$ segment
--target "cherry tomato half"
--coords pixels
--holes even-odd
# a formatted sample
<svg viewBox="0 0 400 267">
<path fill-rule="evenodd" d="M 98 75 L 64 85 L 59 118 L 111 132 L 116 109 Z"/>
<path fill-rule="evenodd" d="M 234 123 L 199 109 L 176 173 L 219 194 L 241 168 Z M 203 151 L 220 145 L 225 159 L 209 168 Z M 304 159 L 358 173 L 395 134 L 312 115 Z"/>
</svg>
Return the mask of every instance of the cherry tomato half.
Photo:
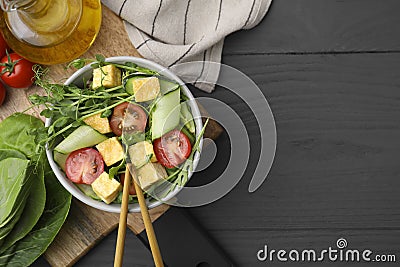
<svg viewBox="0 0 400 267">
<path fill-rule="evenodd" d="M 127 102 L 119 105 L 114 108 L 113 114 L 110 120 L 110 126 L 114 134 L 118 136 L 122 136 L 122 129 L 128 133 L 133 132 L 143 132 L 146 126 L 147 118 L 145 111 L 139 106 Z"/>
<path fill-rule="evenodd" d="M 6 54 L 6 50 L 10 49 L 9 48 L 9 47 L 5 40 L 4 39 L 2 34 L 0 32 L 0 58 L 3 58 Z"/>
<path fill-rule="evenodd" d="M 11 53 L 11 54 L 4 56 L 1 60 L 0 68 L 1 78 L 4 82 L 6 84 L 11 87 L 16 88 L 26 88 L 32 85 L 34 76 L 34 72 L 32 68 L 34 64 L 15 53 Z"/>
<path fill-rule="evenodd" d="M 131 183 L 129 187 L 129 194 L 132 195 L 136 195 L 136 191 L 135 186 L 133 183 L 133 181 L 131 181 Z M 121 174 L 120 175 L 120 179 L 122 186 L 124 185 L 125 175 L 125 173 Z"/>
<path fill-rule="evenodd" d="M 84 148 L 74 151 L 67 157 L 66 162 L 66 172 L 67 176 L 72 182 L 76 183 L 91 184 L 103 173 L 104 169 L 104 162 L 102 157 L 100 153 L 96 150 L 92 148 Z"/>
<path fill-rule="evenodd" d="M 0 81 L 0 106 L 2 105 L 6 96 L 6 90 L 2 83 Z"/>
<path fill-rule="evenodd" d="M 170 168 L 176 167 L 180 164 L 184 162 L 189 156 L 191 152 L 191 144 L 189 138 L 182 132 L 178 130 L 173 130 L 159 138 L 153 141 L 153 145 L 154 151 L 158 161 L 165 167 Z"/>
</svg>

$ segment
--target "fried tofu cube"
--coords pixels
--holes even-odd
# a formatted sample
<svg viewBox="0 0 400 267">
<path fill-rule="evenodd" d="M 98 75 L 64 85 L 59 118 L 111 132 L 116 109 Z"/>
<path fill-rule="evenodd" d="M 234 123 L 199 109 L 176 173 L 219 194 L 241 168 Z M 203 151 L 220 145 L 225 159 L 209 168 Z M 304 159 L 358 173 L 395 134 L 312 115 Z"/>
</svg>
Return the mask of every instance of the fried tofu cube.
<svg viewBox="0 0 400 267">
<path fill-rule="evenodd" d="M 107 166 L 110 166 L 114 164 L 123 159 L 124 155 L 123 147 L 116 137 L 112 137 L 102 142 L 97 145 L 96 146 L 97 149 L 102 156 L 104 161 Z"/>
<path fill-rule="evenodd" d="M 122 84 L 121 74 L 121 70 L 116 67 L 113 65 L 107 65 L 100 68 L 97 68 L 93 70 L 93 78 L 92 89 L 96 89 L 102 86 L 106 88 L 110 88 L 118 86 Z"/>
<path fill-rule="evenodd" d="M 97 113 L 97 114 L 91 116 L 83 120 L 86 124 L 90 126 L 99 132 L 103 134 L 104 134 L 112 132 L 112 130 L 110 126 L 108 118 L 101 118 L 101 113 Z"/>
<path fill-rule="evenodd" d="M 120 183 L 115 179 L 110 179 L 109 175 L 105 172 L 103 172 L 91 185 L 93 190 L 99 198 L 100 197 L 105 203 L 109 204 L 113 201 L 114 201 L 118 194 L 122 189 L 122 187 Z"/>
<path fill-rule="evenodd" d="M 156 98 L 160 92 L 160 85 L 159 81 L 157 77 L 147 77 L 149 78 L 144 78 L 134 79 L 130 82 L 132 82 L 132 86 L 134 93 L 136 102 L 144 102 L 152 100 Z"/>
<path fill-rule="evenodd" d="M 151 162 L 146 164 L 142 167 L 138 169 L 137 170 L 137 177 L 140 184 L 143 190 L 147 190 L 149 187 L 155 183 L 160 181 L 168 177 L 168 176 L 164 167 L 159 163 L 153 163 Z"/>
<path fill-rule="evenodd" d="M 143 142 L 140 142 L 130 146 L 128 150 L 129 154 L 130 160 L 136 167 L 139 167 L 143 165 L 147 162 L 149 156 L 151 155 L 151 159 L 150 157 L 151 162 L 157 162 L 157 159 L 153 150 L 153 146 L 150 142 L 146 141 L 141 141 Z"/>
</svg>

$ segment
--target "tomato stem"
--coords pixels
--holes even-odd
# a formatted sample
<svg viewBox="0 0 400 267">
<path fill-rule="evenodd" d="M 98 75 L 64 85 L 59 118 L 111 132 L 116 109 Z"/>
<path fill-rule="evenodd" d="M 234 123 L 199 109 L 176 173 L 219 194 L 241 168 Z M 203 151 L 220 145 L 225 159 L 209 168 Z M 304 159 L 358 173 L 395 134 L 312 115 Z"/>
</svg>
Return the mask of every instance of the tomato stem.
<svg viewBox="0 0 400 267">
<path fill-rule="evenodd" d="M 21 58 L 17 60 L 13 61 L 12 60 L 9 53 L 8 52 L 7 48 L 6 50 L 7 58 L 7 62 L 5 63 L 0 63 L 0 66 L 3 66 L 4 68 L 0 74 L 1 75 L 6 74 L 4 73 L 8 72 L 8 76 L 12 76 L 11 75 L 14 71 L 15 65 L 23 59 Z"/>
</svg>

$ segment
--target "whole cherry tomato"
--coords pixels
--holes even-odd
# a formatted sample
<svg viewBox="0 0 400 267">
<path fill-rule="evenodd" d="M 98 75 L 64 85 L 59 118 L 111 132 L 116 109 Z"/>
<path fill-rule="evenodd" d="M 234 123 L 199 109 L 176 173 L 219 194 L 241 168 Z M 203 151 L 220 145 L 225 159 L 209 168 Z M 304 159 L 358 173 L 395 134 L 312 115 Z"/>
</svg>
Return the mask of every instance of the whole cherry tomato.
<svg viewBox="0 0 400 267">
<path fill-rule="evenodd" d="M 15 88 L 26 88 L 32 85 L 34 78 L 34 72 L 32 68 L 34 64 L 31 62 L 23 58 L 19 55 L 15 53 L 8 54 L 1 59 L 0 68 L 1 79 L 9 86 Z"/>
</svg>

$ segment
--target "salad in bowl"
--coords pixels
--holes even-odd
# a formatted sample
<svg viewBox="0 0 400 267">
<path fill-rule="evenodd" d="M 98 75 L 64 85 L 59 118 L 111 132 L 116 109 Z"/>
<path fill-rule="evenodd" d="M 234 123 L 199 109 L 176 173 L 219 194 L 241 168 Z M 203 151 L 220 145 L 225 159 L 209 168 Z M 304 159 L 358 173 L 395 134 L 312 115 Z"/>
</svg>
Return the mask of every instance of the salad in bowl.
<svg viewBox="0 0 400 267">
<path fill-rule="evenodd" d="M 52 168 L 62 185 L 74 196 L 85 203 L 99 209 L 112 212 L 120 212 L 120 206 L 126 166 L 133 166 L 136 180 L 145 192 L 149 209 L 157 206 L 176 195 L 189 179 L 199 160 L 204 130 L 199 109 L 189 90 L 177 76 L 160 65 L 144 59 L 133 57 L 114 57 L 106 59 L 98 56 L 97 60 L 85 66 L 78 60 L 73 63 L 81 68 L 63 84 L 54 84 L 42 79 L 37 83 L 47 91 L 47 96 L 33 95 L 29 98 L 34 105 L 46 105 L 41 114 L 47 118 L 45 138 L 47 157 Z M 131 184 L 129 211 L 134 212 L 140 211 L 133 184 Z"/>
</svg>

